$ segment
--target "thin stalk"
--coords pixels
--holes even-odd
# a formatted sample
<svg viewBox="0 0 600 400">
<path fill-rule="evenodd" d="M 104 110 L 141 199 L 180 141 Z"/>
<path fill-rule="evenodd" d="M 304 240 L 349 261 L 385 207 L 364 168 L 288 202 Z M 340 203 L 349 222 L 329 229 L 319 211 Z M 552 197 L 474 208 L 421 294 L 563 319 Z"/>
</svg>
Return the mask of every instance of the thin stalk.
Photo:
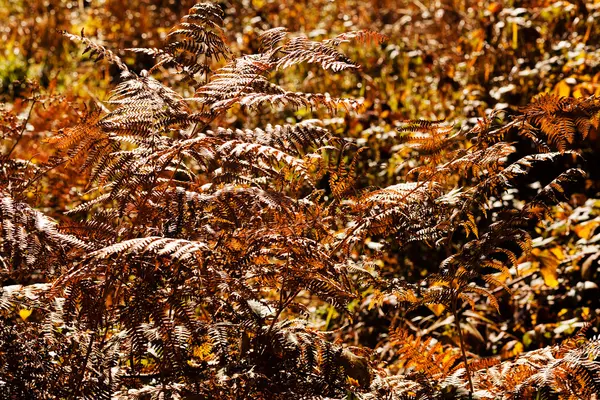
<svg viewBox="0 0 600 400">
<path fill-rule="evenodd" d="M 457 330 L 458 330 L 460 345 L 463 361 L 468 379 L 469 385 L 469 399 L 473 399 L 472 398 L 474 391 L 471 375 L 466 354 L 464 342 L 457 311 L 457 299 L 455 294 L 452 304 L 452 311 Z"/>
<path fill-rule="evenodd" d="M 19 133 L 19 135 L 5 157 L 7 159 L 9 158 L 12 153 L 15 149 L 22 138 L 27 127 L 27 125 L 29 121 L 34 107 L 36 103 L 36 99 L 32 99 L 32 103 L 25 121 L 22 128 Z"/>
<path fill-rule="evenodd" d="M 92 332 L 83 362 L 81 367 L 81 371 L 78 378 L 76 383 L 77 387 L 72 394 L 72 398 L 75 399 L 78 397 L 78 393 L 80 393 L 85 379 L 85 374 L 87 370 L 87 365 L 93 349 L 93 345 L 95 340 L 95 332 Z"/>
</svg>

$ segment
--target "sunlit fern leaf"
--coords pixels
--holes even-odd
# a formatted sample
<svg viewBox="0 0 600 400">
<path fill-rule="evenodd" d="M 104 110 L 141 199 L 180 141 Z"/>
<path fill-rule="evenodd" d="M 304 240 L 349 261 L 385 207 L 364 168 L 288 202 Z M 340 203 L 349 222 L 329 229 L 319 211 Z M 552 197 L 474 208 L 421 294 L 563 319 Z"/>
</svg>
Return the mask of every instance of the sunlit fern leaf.
<svg viewBox="0 0 600 400">
<path fill-rule="evenodd" d="M 367 193 L 357 200 L 358 210 L 361 216 L 348 231 L 345 238 L 339 243 L 336 249 L 347 247 L 363 241 L 367 236 L 376 235 L 394 236 L 405 234 L 410 237 L 420 232 L 429 239 L 425 232 L 433 232 L 427 229 L 435 226 L 443 214 L 436 214 L 435 198 L 441 194 L 439 186 L 434 182 L 423 181 L 392 185 L 386 188 Z"/>
<path fill-rule="evenodd" d="M 549 395 L 555 396 L 559 399 L 567 399 L 574 398 L 593 399 L 600 391 L 600 378 L 598 360 L 598 343 L 596 339 L 591 341 L 584 341 L 576 347 L 565 352 L 558 346 L 538 350 L 522 354 L 514 361 L 508 361 L 484 370 L 476 371 L 474 379 L 478 386 L 489 394 L 487 398 L 491 399 L 495 396 L 508 394 L 520 398 L 524 398 L 532 396 Z"/>
<path fill-rule="evenodd" d="M 225 184 L 222 188 L 210 193 L 200 193 L 189 191 L 185 192 L 185 205 L 193 219 L 203 223 L 207 221 L 214 227 L 226 221 L 238 227 L 243 220 L 248 224 L 267 224 L 272 220 L 274 224 L 281 223 L 280 217 L 293 218 L 293 213 L 298 210 L 298 203 L 291 198 L 280 193 L 268 191 L 255 187 L 240 187 L 229 184 Z M 179 210 L 177 218 L 181 219 L 185 218 Z"/>
<path fill-rule="evenodd" d="M 2 273 L 10 275 L 13 271 L 17 273 L 20 267 L 31 266 L 41 265 L 42 259 L 47 261 L 46 267 L 51 267 L 50 259 L 57 256 L 64 261 L 66 257 L 66 252 L 74 250 L 91 250 L 94 246 L 85 242 L 74 236 L 61 233 L 58 229 L 56 223 L 40 212 L 31 208 L 26 204 L 14 201 L 7 193 L 0 193 L 0 212 L 2 255 L 4 263 Z"/>
<path fill-rule="evenodd" d="M 213 61 L 217 61 L 223 58 L 229 58 L 230 51 L 224 40 L 223 29 L 223 11 L 219 5 L 212 3 L 199 3 L 192 7 L 177 26 L 170 31 L 168 36 L 172 41 L 162 49 L 152 49 L 136 48 L 128 50 L 148 54 L 158 58 L 158 62 L 150 72 L 161 65 L 172 63 L 192 79 L 199 73 L 206 77 L 211 71 L 211 65 Z"/>
<path fill-rule="evenodd" d="M 389 375 L 381 373 L 376 375 L 371 386 L 373 390 L 363 396 L 364 400 L 375 400 L 383 397 L 398 400 L 429 400 L 436 399 L 439 394 L 434 390 L 428 387 L 429 385 L 425 384 L 428 378 L 418 375 L 414 378 L 401 375 Z"/>
<path fill-rule="evenodd" d="M 585 139 L 591 131 L 598 129 L 594 125 L 593 119 L 600 109 L 600 102 L 595 98 L 570 98 L 547 94 L 543 94 L 538 96 L 527 106 L 521 108 L 524 120 L 530 122 L 535 126 L 539 127 L 539 131 L 530 128 L 519 131 L 537 140 L 544 139 L 562 153 L 566 151 L 579 138 Z M 543 135 L 540 139 L 540 130 Z"/>
<path fill-rule="evenodd" d="M 126 77 L 132 75 L 125 63 L 115 54 L 111 50 L 107 49 L 103 46 L 98 44 L 84 36 L 84 33 L 82 29 L 81 35 L 76 35 L 69 33 L 66 31 L 58 31 L 63 35 L 73 41 L 81 42 L 87 46 L 84 50 L 84 54 L 89 52 L 91 56 L 95 56 L 97 60 L 105 60 L 110 63 L 115 65 L 122 71 L 122 75 Z"/>
<path fill-rule="evenodd" d="M 221 156 L 221 163 L 226 169 L 230 164 L 232 168 L 237 168 L 241 164 L 247 163 L 248 167 L 257 166 L 263 170 L 272 174 L 289 173 L 293 175 L 287 179 L 300 179 L 311 184 L 311 178 L 308 173 L 305 166 L 301 160 L 275 148 L 254 143 L 246 143 L 234 140 L 223 143 L 218 149 L 218 152 Z"/>
<path fill-rule="evenodd" d="M 599 344 L 597 339 L 588 340 L 582 339 L 573 344 L 568 340 L 560 346 L 548 347 L 521 354 L 513 361 L 499 362 L 498 358 L 473 360 L 469 362 L 475 394 L 479 399 L 490 400 L 508 396 L 519 398 L 594 399 L 600 392 Z M 436 340 L 416 338 L 401 330 L 396 330 L 390 336 L 390 343 L 395 344 L 386 350 L 395 355 L 398 371 L 397 375 L 376 378 L 373 384 L 379 387 L 381 391 L 389 391 L 390 395 L 399 396 L 408 393 L 417 398 L 418 394 L 427 390 L 429 380 L 435 382 L 434 386 L 430 387 L 425 398 L 430 399 L 444 398 L 443 393 L 453 393 L 461 398 L 470 396 L 465 389 L 468 385 L 464 365 L 460 363 L 457 349 L 443 348 Z M 405 373 L 411 368 L 416 368 L 421 374 Z"/>
<path fill-rule="evenodd" d="M 460 359 L 460 355 L 457 349 L 446 346 L 432 338 L 422 338 L 411 334 L 407 331 L 402 329 L 396 329 L 391 333 L 389 338 L 390 350 L 393 354 L 394 359 L 393 363 L 395 369 L 399 369 L 405 373 L 411 372 L 422 373 L 441 379 L 448 375 L 456 365 Z"/>
<path fill-rule="evenodd" d="M 347 69 L 356 69 L 360 67 L 355 64 L 347 57 L 331 46 L 324 42 L 320 42 L 312 41 L 302 35 L 289 40 L 280 50 L 284 55 L 277 60 L 276 68 L 281 69 L 285 69 L 297 64 L 306 63 L 314 63 L 319 64 L 324 69 L 330 69 L 334 72 L 338 72 Z"/>
<path fill-rule="evenodd" d="M 471 151 L 464 154 L 457 153 L 457 157 L 446 163 L 439 166 L 436 170 L 449 175 L 455 171 L 470 172 L 476 177 L 500 171 L 507 157 L 516 151 L 515 147 L 505 142 L 500 142 L 479 150 Z"/>
<path fill-rule="evenodd" d="M 357 66 L 338 60 L 346 57 L 334 49 L 316 42 L 312 42 L 305 38 L 296 38 L 288 42 L 283 48 L 284 57 L 276 58 L 271 51 L 263 53 L 238 57 L 216 72 L 208 83 L 197 90 L 194 100 L 207 105 L 213 112 L 222 112 L 237 103 L 254 109 L 265 103 L 275 106 L 290 106 L 296 108 L 324 106 L 331 111 L 343 106 L 347 110 L 357 109 L 361 103 L 351 99 L 336 99 L 327 94 L 294 92 L 288 91 L 267 79 L 267 74 L 277 68 L 303 62 L 318 62 L 325 68 L 332 68 L 338 70 Z M 267 34 L 267 39 L 272 35 Z M 319 53 L 319 49 L 324 53 Z"/>
<path fill-rule="evenodd" d="M 435 162 L 441 160 L 441 154 L 444 150 L 448 150 L 454 140 L 454 136 L 450 136 L 453 130 L 452 126 L 446 125 L 444 121 L 409 120 L 404 122 L 396 129 L 400 134 L 402 139 L 409 146 L 417 150 L 428 160 Z"/>
<path fill-rule="evenodd" d="M 208 130 L 207 135 L 229 140 L 239 140 L 245 142 L 252 142 L 267 146 L 273 147 L 285 152 L 299 156 L 305 154 L 310 148 L 323 144 L 330 135 L 329 131 L 318 126 L 308 123 L 302 122 L 294 125 L 267 125 L 264 129 L 260 128 L 250 129 L 231 129 L 219 128 L 214 132 Z"/>
<path fill-rule="evenodd" d="M 279 93 L 271 93 L 267 94 L 261 93 L 252 93 L 246 94 L 235 99 L 235 103 L 252 108 L 256 108 L 265 103 L 278 107 L 291 107 L 296 109 L 305 108 L 311 109 L 320 107 L 324 107 L 331 113 L 341 109 L 347 112 L 358 110 L 362 107 L 362 101 L 348 98 L 337 98 L 333 97 L 328 94 L 315 93 L 293 92 L 286 91 Z M 226 107 L 230 107 L 231 101 L 225 101 L 227 102 L 215 103 L 215 108 Z"/>
<path fill-rule="evenodd" d="M 354 40 L 362 44 L 380 44 L 388 40 L 387 36 L 372 30 L 360 30 L 356 31 L 346 32 L 336 36 L 335 38 L 323 41 L 323 43 L 334 46 L 337 46 L 344 42 L 348 42 Z"/>
<path fill-rule="evenodd" d="M 231 101 L 247 93 L 280 94 L 285 92 L 282 88 L 267 81 L 265 74 L 273 68 L 270 62 L 270 55 L 258 54 L 256 55 L 249 55 L 236 58 L 220 69 L 213 75 L 208 83 L 202 86 L 196 91 L 195 100 L 208 105 L 214 107 L 213 103 Z"/>
<path fill-rule="evenodd" d="M 439 188 L 435 183 L 417 182 L 411 182 L 409 183 L 401 183 L 389 186 L 385 188 L 368 193 L 362 197 L 361 202 L 372 204 L 388 204 L 395 205 L 426 200 L 439 194 Z"/>
<path fill-rule="evenodd" d="M 148 253 L 160 256 L 168 256 L 176 260 L 180 260 L 184 261 L 194 257 L 195 253 L 208 251 L 209 249 L 205 243 L 180 239 L 176 239 L 153 236 L 137 239 L 132 239 L 114 244 L 110 246 L 97 250 L 89 254 L 89 258 L 95 258 L 102 259 L 114 255 L 141 254 Z"/>
<path fill-rule="evenodd" d="M 287 29 L 280 27 L 276 27 L 262 32 L 258 38 L 259 43 L 259 47 L 258 49 L 259 53 L 267 53 L 273 51 L 278 43 L 285 39 L 287 35 Z"/>
<path fill-rule="evenodd" d="M 357 169 L 358 163 L 361 153 L 367 150 L 366 146 L 357 150 L 353 157 L 348 170 L 346 170 L 342 154 L 340 154 L 340 161 L 337 168 L 330 172 L 329 184 L 335 198 L 340 201 L 353 190 L 357 179 Z"/>
<path fill-rule="evenodd" d="M 58 133 L 59 134 L 46 140 L 50 143 L 55 144 L 58 148 L 65 149 L 71 148 L 83 141 L 101 137 L 102 133 L 98 131 L 97 123 L 101 115 L 101 110 L 96 107 L 91 110 L 85 112 L 82 117 L 79 123 L 72 127 L 66 128 Z"/>
<path fill-rule="evenodd" d="M 117 86 L 111 93 L 110 103 L 117 105 L 117 108 L 103 117 L 97 124 L 106 132 L 112 132 L 119 135 L 145 136 L 158 135 L 163 131 L 174 126 L 185 127 L 191 123 L 189 108 L 180 95 L 148 76 L 143 76 L 136 78 L 128 79 Z"/>
<path fill-rule="evenodd" d="M 470 189 L 472 201 L 486 201 L 492 195 L 501 191 L 510 186 L 512 181 L 516 178 L 527 174 L 537 163 L 552 161 L 564 154 L 571 154 L 570 150 L 563 153 L 556 152 L 546 153 L 541 153 L 533 154 L 523 157 L 509 165 L 499 172 L 492 174 Z"/>
<path fill-rule="evenodd" d="M 565 185 L 578 181 L 587 176 L 587 175 L 583 170 L 576 168 L 572 168 L 562 173 L 543 188 L 540 191 L 532 201 L 535 203 L 544 200 L 555 202 L 559 202 L 565 200 Z"/>
<path fill-rule="evenodd" d="M 48 141 L 64 151 L 57 154 L 58 159 L 56 163 L 63 163 L 67 161 L 72 163 L 76 163 L 80 162 L 80 171 L 87 170 L 107 159 L 112 152 L 118 150 L 118 145 L 111 141 L 109 136 L 102 128 L 99 123 L 101 116 L 101 112 L 99 108 L 94 108 L 85 112 L 79 123 L 74 126 L 60 130 L 58 134 L 48 139 Z"/>
<path fill-rule="evenodd" d="M 499 313 L 499 305 L 498 301 L 492 292 L 484 288 L 478 286 L 472 285 L 468 285 L 470 286 L 466 287 L 459 297 L 469 302 L 472 310 L 475 310 L 475 302 L 468 297 L 461 297 L 468 293 L 472 293 L 480 295 L 485 298 L 488 299 L 489 303 L 493 306 L 494 310 Z"/>
<path fill-rule="evenodd" d="M 255 58 L 255 63 L 249 55 L 241 60 L 246 66 L 239 66 L 240 59 L 236 59 L 233 63 L 216 72 L 211 81 L 197 90 L 196 97 L 187 100 L 197 101 L 208 106 L 214 112 L 221 112 L 237 104 L 255 109 L 264 104 L 280 107 L 305 108 L 314 108 L 323 106 L 332 111 L 342 108 L 349 110 L 359 109 L 362 103 L 358 100 L 332 97 L 328 94 L 295 92 L 291 92 L 267 80 L 262 74 L 267 70 L 271 68 L 270 64 L 266 64 Z M 257 61 L 259 66 L 252 67 Z"/>
</svg>

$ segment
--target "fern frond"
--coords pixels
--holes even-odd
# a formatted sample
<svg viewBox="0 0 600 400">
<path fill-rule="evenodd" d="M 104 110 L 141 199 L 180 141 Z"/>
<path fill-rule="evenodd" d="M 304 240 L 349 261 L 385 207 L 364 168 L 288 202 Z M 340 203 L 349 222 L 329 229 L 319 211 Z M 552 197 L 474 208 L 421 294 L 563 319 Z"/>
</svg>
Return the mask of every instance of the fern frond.
<svg viewBox="0 0 600 400">
<path fill-rule="evenodd" d="M 330 69 L 334 72 L 337 72 L 348 69 L 356 69 L 360 67 L 336 49 L 325 42 L 320 42 L 310 41 L 307 37 L 300 36 L 290 40 L 280 49 L 284 55 L 277 60 L 276 65 L 276 69 L 285 69 L 297 64 L 304 63 L 314 63 L 318 64 L 324 69 Z"/>
<path fill-rule="evenodd" d="M 357 31 L 346 32 L 336 36 L 335 38 L 323 41 L 323 43 L 334 46 L 337 46 L 344 42 L 348 42 L 355 39 L 358 43 L 365 44 L 381 44 L 389 39 L 387 36 L 372 30 L 359 30 Z"/>
<path fill-rule="evenodd" d="M 271 52 L 275 50 L 277 44 L 286 38 L 287 34 L 287 29 L 280 27 L 274 28 L 262 32 L 258 38 L 259 43 L 259 47 L 258 49 L 259 53 L 266 53 Z"/>
<path fill-rule="evenodd" d="M 443 150 L 447 150 L 453 141 L 454 137 L 450 135 L 454 127 L 444 125 L 444 121 L 408 120 L 410 121 L 403 121 L 403 124 L 396 129 L 400 134 L 402 139 L 411 147 L 422 153 L 427 159 L 435 163 L 441 159 L 440 156 Z"/>
<path fill-rule="evenodd" d="M 265 171 L 270 171 L 277 174 L 281 171 L 293 174 L 291 178 L 296 177 L 306 182 L 311 183 L 311 179 L 305 166 L 302 161 L 282 151 L 275 148 L 254 143 L 245 143 L 234 140 L 226 142 L 219 147 L 217 152 L 221 154 L 222 165 L 226 168 L 232 163 L 236 169 L 242 161 L 250 167 L 257 167 Z"/>
<path fill-rule="evenodd" d="M 311 108 L 323 105 L 330 110 L 335 110 L 340 107 L 352 110 L 359 108 L 361 102 L 353 99 L 333 98 L 329 94 L 313 93 L 291 92 L 267 80 L 265 74 L 273 69 L 275 64 L 270 61 L 271 57 L 268 53 L 241 57 L 236 59 L 221 69 L 217 71 L 208 83 L 197 90 L 195 98 L 189 99 L 208 105 L 213 112 L 221 112 L 237 104 L 251 108 L 257 108 L 265 103 L 275 106 L 301 108 Z"/>
<path fill-rule="evenodd" d="M 523 118 L 535 125 L 539 126 L 539 130 L 547 141 L 562 153 L 566 151 L 568 147 L 572 145 L 577 138 L 577 133 L 584 140 L 592 131 L 597 129 L 593 124 L 592 119 L 600 110 L 600 104 L 596 98 L 580 99 L 561 97 L 549 94 L 542 94 L 534 99 L 529 105 L 520 109 L 524 113 Z M 539 139 L 539 133 L 531 129 L 521 131 Z"/>
<path fill-rule="evenodd" d="M 293 125 L 267 125 L 264 129 L 260 128 L 250 129 L 231 129 L 219 128 L 214 132 L 208 130 L 207 135 L 220 137 L 220 139 L 237 140 L 249 143 L 255 143 L 276 148 L 282 151 L 298 156 L 302 156 L 311 147 L 322 145 L 330 135 L 329 131 L 318 126 L 303 122 Z"/>
<path fill-rule="evenodd" d="M 0 215 L 2 247 L 0 255 L 3 260 L 1 274 L 7 277 L 14 273 L 19 274 L 22 267 L 30 268 L 46 265 L 49 269 L 53 262 L 67 260 L 67 252 L 75 250 L 92 250 L 94 246 L 85 242 L 74 236 L 61 233 L 58 229 L 57 224 L 40 212 L 31 208 L 24 203 L 16 202 L 6 193 L 0 193 Z"/>
<path fill-rule="evenodd" d="M 84 54 L 89 52 L 92 57 L 96 56 L 96 60 L 105 60 L 110 63 L 115 65 L 122 71 L 122 75 L 126 77 L 132 75 L 125 63 L 112 51 L 84 36 L 83 30 L 81 31 L 81 35 L 75 35 L 63 30 L 58 32 L 70 40 L 83 43 L 86 46 L 83 53 Z"/>
<path fill-rule="evenodd" d="M 170 31 L 168 36 L 174 41 L 158 52 L 153 52 L 159 57 L 159 64 L 173 62 L 192 78 L 197 74 L 208 75 L 211 71 L 211 64 L 213 60 L 217 61 L 223 58 L 227 59 L 230 55 L 230 50 L 224 41 L 223 32 L 223 11 L 219 5 L 212 3 L 199 3 L 192 7 L 177 26 Z"/>
<path fill-rule="evenodd" d="M 133 239 L 117 243 L 107 247 L 95 251 L 87 255 L 91 258 L 102 259 L 115 255 L 118 256 L 132 254 L 144 254 L 148 253 L 160 256 L 168 256 L 176 260 L 185 261 L 194 257 L 196 253 L 210 250 L 208 246 L 201 242 L 152 236 L 138 239 Z"/>
</svg>

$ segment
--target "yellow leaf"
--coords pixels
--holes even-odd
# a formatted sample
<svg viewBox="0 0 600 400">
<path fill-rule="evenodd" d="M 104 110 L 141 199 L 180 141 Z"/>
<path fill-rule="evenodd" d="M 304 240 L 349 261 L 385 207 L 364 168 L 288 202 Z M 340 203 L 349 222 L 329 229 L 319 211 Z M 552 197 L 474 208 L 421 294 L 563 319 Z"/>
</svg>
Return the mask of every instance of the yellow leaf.
<svg viewBox="0 0 600 400">
<path fill-rule="evenodd" d="M 428 305 L 428 307 L 435 315 L 439 317 L 445 310 L 445 306 L 441 304 L 430 304 L 432 305 Z"/>
<path fill-rule="evenodd" d="M 537 257 L 540 262 L 540 271 L 546 285 L 552 288 L 557 287 L 559 283 L 557 279 L 558 275 L 557 269 L 560 263 L 560 258 L 557 256 L 562 256 L 564 259 L 564 255 L 560 249 L 560 252 L 554 248 L 551 250 L 544 249 L 546 250 L 541 251 Z"/>
<path fill-rule="evenodd" d="M 600 220 L 596 219 L 593 220 L 584 222 L 573 227 L 573 231 L 581 238 L 584 239 L 589 239 L 592 233 L 599 224 L 600 226 Z"/>
<path fill-rule="evenodd" d="M 565 257 L 563 250 L 561 246 L 556 246 L 548 250 L 560 261 L 562 261 Z"/>
<path fill-rule="evenodd" d="M 376 307 L 379 307 L 383 304 L 384 296 L 379 290 L 375 290 L 370 300 L 368 307 L 369 311 Z"/>
<path fill-rule="evenodd" d="M 585 321 L 591 319 L 590 307 L 582 307 L 581 312 L 581 318 Z"/>
<path fill-rule="evenodd" d="M 568 313 L 571 310 L 567 309 L 563 309 L 565 308 L 561 309 L 557 315 L 557 316 L 561 317 Z"/>
<path fill-rule="evenodd" d="M 206 342 L 202 344 L 203 345 L 193 347 L 193 356 L 201 360 L 202 361 L 210 361 L 213 357 L 212 348 L 212 344 L 208 342 Z"/>
<path fill-rule="evenodd" d="M 502 10 L 503 8 L 503 6 L 501 2 L 492 2 L 488 7 L 488 11 L 489 11 L 494 14 L 496 14 Z"/>
<path fill-rule="evenodd" d="M 523 344 L 519 341 L 517 340 L 513 340 L 509 342 L 501 349 L 501 357 L 504 359 L 511 358 L 518 355 L 523 352 L 524 348 Z"/>
<path fill-rule="evenodd" d="M 352 386 L 358 387 L 360 386 L 359 381 L 349 376 L 347 376 L 346 379 L 347 379 L 347 383 Z"/>
<path fill-rule="evenodd" d="M 19 316 L 25 321 L 26 321 L 28 317 L 32 314 L 33 310 L 27 309 L 21 309 L 19 312 Z"/>
<path fill-rule="evenodd" d="M 478 230 L 475 218 L 472 214 L 470 214 L 466 217 L 468 217 L 468 221 L 465 221 L 464 224 L 467 236 L 467 238 L 470 234 L 471 231 L 477 238 L 479 238 L 478 234 Z"/>
<path fill-rule="evenodd" d="M 555 87 L 554 90 L 556 94 L 562 97 L 567 97 L 570 95 L 571 89 L 569 85 L 563 80 L 564 81 L 560 81 Z"/>
<path fill-rule="evenodd" d="M 557 279 L 557 273 L 555 268 L 551 268 L 546 264 L 542 264 L 540 271 L 546 285 L 552 288 L 556 288 L 557 287 L 559 283 Z"/>
</svg>

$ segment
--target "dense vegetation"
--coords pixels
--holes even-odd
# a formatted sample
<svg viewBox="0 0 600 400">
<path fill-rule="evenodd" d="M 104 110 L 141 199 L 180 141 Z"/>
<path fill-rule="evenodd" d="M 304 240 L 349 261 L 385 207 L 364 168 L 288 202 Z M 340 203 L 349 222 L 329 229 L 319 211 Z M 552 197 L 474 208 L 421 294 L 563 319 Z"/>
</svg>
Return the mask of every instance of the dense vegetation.
<svg viewBox="0 0 600 400">
<path fill-rule="evenodd" d="M 201 3 L 133 0 L 128 3 L 51 0 L 30 3 L 15 0 L 0 9 L 4 49 L 0 49 L 0 260 L 0 397 L 10 399 L 293 399 L 300 398 L 401 399 L 596 399 L 600 394 L 600 340 L 596 338 L 600 308 L 600 192 L 598 160 L 600 120 L 599 77 L 600 3 L 580 1 L 331 1 L 229 0 Z"/>
</svg>

